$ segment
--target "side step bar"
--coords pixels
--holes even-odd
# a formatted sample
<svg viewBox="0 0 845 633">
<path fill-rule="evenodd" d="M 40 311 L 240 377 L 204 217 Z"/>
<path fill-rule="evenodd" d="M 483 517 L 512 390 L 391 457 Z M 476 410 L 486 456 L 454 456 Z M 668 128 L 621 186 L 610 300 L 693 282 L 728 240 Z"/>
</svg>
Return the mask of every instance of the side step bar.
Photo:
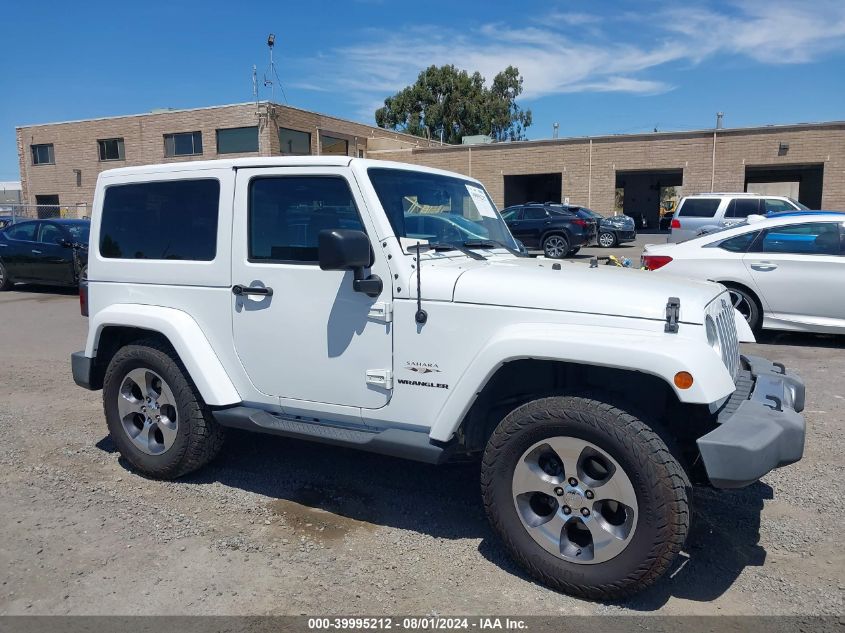
<svg viewBox="0 0 845 633">
<path fill-rule="evenodd" d="M 225 427 L 247 430 L 341 446 L 417 461 L 434 464 L 442 463 L 447 460 L 454 448 L 454 444 L 433 443 L 427 434 L 422 432 L 391 428 L 378 431 L 369 431 L 332 426 L 322 423 L 309 423 L 278 416 L 263 410 L 240 406 L 212 411 L 217 423 Z"/>
</svg>

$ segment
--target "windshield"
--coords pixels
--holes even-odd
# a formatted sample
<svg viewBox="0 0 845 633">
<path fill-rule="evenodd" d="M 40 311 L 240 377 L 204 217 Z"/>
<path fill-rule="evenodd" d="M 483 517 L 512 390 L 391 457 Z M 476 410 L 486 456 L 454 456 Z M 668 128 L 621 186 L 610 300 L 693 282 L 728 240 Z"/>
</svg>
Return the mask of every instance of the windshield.
<svg viewBox="0 0 845 633">
<path fill-rule="evenodd" d="M 445 244 L 476 246 L 477 242 L 490 241 L 500 243 L 508 249 L 518 249 L 517 245 L 488 195 L 478 184 L 461 178 L 394 168 L 369 168 L 368 174 L 380 201 L 397 236 Z"/>
<path fill-rule="evenodd" d="M 89 232 L 90 226 L 87 222 L 83 224 L 67 224 L 65 227 L 71 235 L 74 241 L 81 244 L 87 244 L 89 239 Z"/>
</svg>

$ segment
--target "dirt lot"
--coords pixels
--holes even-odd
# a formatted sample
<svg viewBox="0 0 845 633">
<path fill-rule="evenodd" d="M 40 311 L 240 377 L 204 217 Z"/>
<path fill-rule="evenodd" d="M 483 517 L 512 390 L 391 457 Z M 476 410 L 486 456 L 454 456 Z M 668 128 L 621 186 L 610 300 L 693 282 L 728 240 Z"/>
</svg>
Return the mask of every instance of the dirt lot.
<svg viewBox="0 0 845 633">
<path fill-rule="evenodd" d="M 477 465 L 434 467 L 259 435 L 232 433 L 220 459 L 200 473 L 171 484 L 148 480 L 128 470 L 106 436 L 99 393 L 86 392 L 71 383 L 68 355 L 83 347 L 86 327 L 73 294 L 20 288 L 0 295 L 0 510 L 4 535 L 0 545 L 0 614 L 429 614 L 580 614 L 642 612 L 670 614 L 842 614 L 845 589 L 845 553 L 841 543 L 845 503 L 845 338 L 771 334 L 746 350 L 781 360 L 803 376 L 808 386 L 807 416 L 809 431 L 804 461 L 771 474 L 747 490 L 725 493 L 699 490 L 694 501 L 694 527 L 674 575 L 635 599 L 619 604 L 592 603 L 557 594 L 529 580 L 509 561 L 488 527 L 480 504 Z"/>
</svg>

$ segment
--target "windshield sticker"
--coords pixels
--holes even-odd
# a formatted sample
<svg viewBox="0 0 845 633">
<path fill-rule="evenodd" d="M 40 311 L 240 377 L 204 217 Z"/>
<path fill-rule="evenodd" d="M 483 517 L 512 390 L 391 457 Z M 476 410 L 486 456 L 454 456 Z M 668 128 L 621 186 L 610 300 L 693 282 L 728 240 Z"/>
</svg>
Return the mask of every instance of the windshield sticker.
<svg viewBox="0 0 845 633">
<path fill-rule="evenodd" d="M 467 184 L 466 188 L 479 212 L 482 216 L 495 219 L 497 218 L 496 213 L 483 189 Z"/>
</svg>

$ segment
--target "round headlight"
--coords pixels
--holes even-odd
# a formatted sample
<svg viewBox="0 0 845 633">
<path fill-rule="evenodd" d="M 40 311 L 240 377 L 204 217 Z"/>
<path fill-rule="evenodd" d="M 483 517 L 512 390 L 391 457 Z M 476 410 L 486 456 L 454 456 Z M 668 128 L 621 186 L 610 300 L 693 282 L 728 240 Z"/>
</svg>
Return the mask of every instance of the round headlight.
<svg viewBox="0 0 845 633">
<path fill-rule="evenodd" d="M 717 354 L 721 356 L 721 346 L 715 321 L 708 314 L 705 318 L 705 325 L 707 340 L 709 344 Z"/>
</svg>

